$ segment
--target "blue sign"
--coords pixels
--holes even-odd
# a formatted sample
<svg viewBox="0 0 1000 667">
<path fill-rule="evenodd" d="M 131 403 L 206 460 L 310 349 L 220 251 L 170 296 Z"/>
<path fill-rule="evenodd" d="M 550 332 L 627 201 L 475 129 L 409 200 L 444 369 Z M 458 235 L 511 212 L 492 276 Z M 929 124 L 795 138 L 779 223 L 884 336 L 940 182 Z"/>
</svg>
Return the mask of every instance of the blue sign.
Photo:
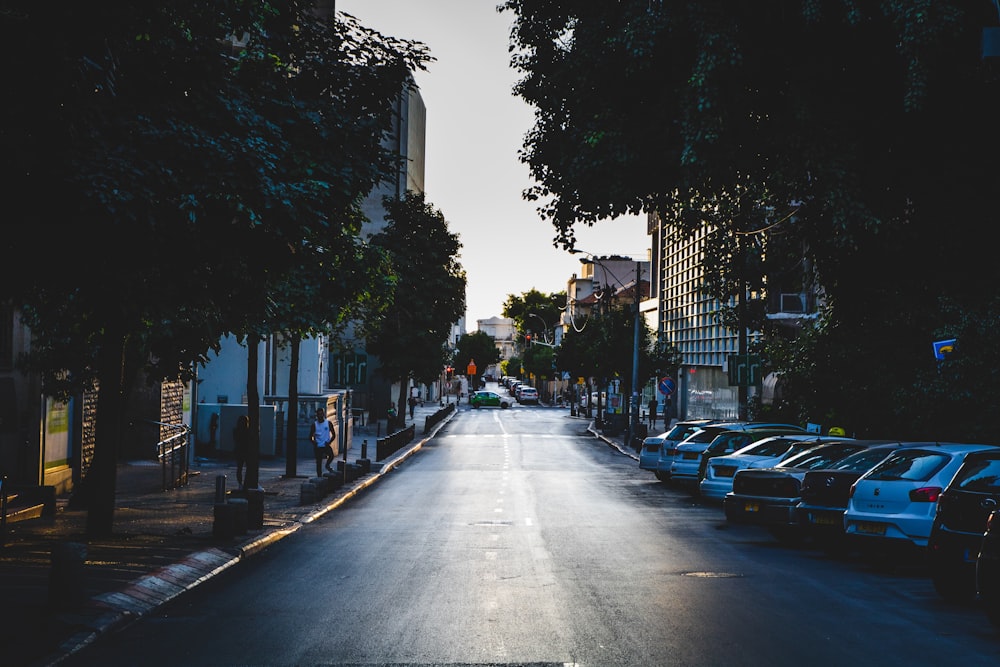
<svg viewBox="0 0 1000 667">
<path fill-rule="evenodd" d="M 945 360 L 953 350 L 957 339 L 946 339 L 948 340 L 936 341 L 933 344 L 934 355 L 937 360 Z"/>
<path fill-rule="evenodd" d="M 676 388 L 676 384 L 674 380 L 668 376 L 661 379 L 658 384 L 658 391 L 668 397 L 673 393 Z"/>
</svg>

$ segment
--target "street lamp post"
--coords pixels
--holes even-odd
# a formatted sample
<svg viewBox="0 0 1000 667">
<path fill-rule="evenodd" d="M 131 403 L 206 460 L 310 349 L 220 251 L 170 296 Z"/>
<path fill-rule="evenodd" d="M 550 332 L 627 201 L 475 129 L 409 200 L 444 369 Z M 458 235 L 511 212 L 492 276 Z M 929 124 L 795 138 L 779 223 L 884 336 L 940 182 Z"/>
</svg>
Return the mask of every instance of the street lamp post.
<svg viewBox="0 0 1000 667">
<path fill-rule="evenodd" d="M 626 443 L 627 447 L 632 447 L 634 438 L 638 433 L 638 406 L 639 402 L 638 379 L 640 338 L 639 334 L 640 318 L 640 297 L 639 286 L 641 278 L 641 262 L 636 261 L 636 279 L 634 287 L 634 331 L 632 369 L 630 407 L 630 412 Z M 592 261 L 601 265 L 602 269 L 619 283 L 622 288 L 624 287 L 613 273 L 592 253 L 575 248 L 568 251 L 572 254 L 582 253 L 589 256 Z"/>
</svg>

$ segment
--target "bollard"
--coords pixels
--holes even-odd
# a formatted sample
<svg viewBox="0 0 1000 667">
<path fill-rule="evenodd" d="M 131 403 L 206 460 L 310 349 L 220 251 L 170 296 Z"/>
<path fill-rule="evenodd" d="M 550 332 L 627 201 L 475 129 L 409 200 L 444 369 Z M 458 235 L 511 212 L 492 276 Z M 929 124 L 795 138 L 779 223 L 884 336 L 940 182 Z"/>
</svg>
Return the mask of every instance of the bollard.
<svg viewBox="0 0 1000 667">
<path fill-rule="evenodd" d="M 235 535 L 243 535 L 247 533 L 248 529 L 248 500 L 241 498 L 237 498 L 229 501 L 228 505 L 233 508 L 232 514 L 233 518 L 233 529 Z"/>
<path fill-rule="evenodd" d="M 367 450 L 368 444 L 366 439 L 362 441 L 361 450 L 361 458 L 363 459 L 367 459 Z"/>
<path fill-rule="evenodd" d="M 223 502 L 214 504 L 213 526 L 213 537 L 220 539 L 230 539 L 234 537 L 236 532 L 235 517 L 235 506 L 231 504 Z"/>
<path fill-rule="evenodd" d="M 264 491 L 260 489 L 247 489 L 246 493 L 246 497 L 248 508 L 248 517 L 247 521 L 249 529 L 259 529 L 263 528 L 264 522 Z"/>
<path fill-rule="evenodd" d="M 87 544 L 71 542 L 65 542 L 54 545 L 51 552 L 51 567 L 49 577 L 49 602 L 53 607 L 61 609 L 83 602 L 86 598 L 86 588 L 85 565 L 87 554 Z"/>
<path fill-rule="evenodd" d="M 215 481 L 216 485 L 215 492 L 215 504 L 222 504 L 226 502 L 226 476 L 221 474 L 216 476 Z"/>
</svg>

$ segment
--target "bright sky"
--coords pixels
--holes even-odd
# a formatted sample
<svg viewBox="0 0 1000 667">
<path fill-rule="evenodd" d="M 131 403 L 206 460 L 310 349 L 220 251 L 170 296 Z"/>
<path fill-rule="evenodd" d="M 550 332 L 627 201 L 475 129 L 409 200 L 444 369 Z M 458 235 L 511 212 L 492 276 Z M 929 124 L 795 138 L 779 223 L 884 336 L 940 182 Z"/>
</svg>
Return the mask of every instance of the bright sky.
<svg viewBox="0 0 1000 667">
<path fill-rule="evenodd" d="M 518 152 L 533 121 L 533 108 L 510 92 L 518 76 L 509 66 L 508 43 L 513 14 L 496 12 L 497 0 L 336 0 L 336 9 L 356 17 L 363 25 L 386 35 L 425 43 L 436 60 L 415 75 L 427 110 L 425 184 L 427 202 L 442 212 L 452 232 L 458 234 L 463 247 L 460 260 L 468 276 L 466 326 L 470 332 L 477 329 L 476 320 L 500 316 L 506 296 L 536 289 L 544 293 L 564 291 L 572 273 L 580 273 L 580 258 L 553 246 L 554 228 L 536 214 L 535 204 L 522 200 L 522 192 L 532 185 L 527 166 L 519 161 Z M 645 260 L 650 246 L 645 217 L 631 216 L 576 228 L 577 248 L 599 255 L 617 254 Z"/>
</svg>

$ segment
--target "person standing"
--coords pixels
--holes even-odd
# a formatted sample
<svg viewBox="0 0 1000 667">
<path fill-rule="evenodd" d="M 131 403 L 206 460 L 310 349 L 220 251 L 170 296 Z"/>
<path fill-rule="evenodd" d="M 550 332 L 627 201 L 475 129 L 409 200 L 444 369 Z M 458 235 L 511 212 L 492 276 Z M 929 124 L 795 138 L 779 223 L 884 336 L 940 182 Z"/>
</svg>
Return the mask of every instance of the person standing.
<svg viewBox="0 0 1000 667">
<path fill-rule="evenodd" d="M 417 403 L 417 398 L 411 395 L 409 399 L 409 412 L 411 421 L 414 417 L 415 407 Z"/>
<path fill-rule="evenodd" d="M 324 462 L 327 471 L 332 471 L 331 463 L 334 457 L 332 445 L 334 430 L 332 423 L 326 418 L 325 408 L 317 408 L 315 418 L 310 427 L 310 439 L 313 444 L 316 464 L 317 477 L 322 476 Z"/>
<path fill-rule="evenodd" d="M 654 396 L 649 402 L 648 406 L 650 426 L 655 426 L 656 421 L 656 417 L 658 405 L 656 398 Z"/>
<path fill-rule="evenodd" d="M 250 445 L 250 427 L 248 415 L 240 415 L 237 419 L 236 424 L 232 432 L 234 447 L 234 454 L 236 462 L 236 475 L 238 484 L 240 489 L 244 489 L 244 468 L 246 464 Z"/>
</svg>

